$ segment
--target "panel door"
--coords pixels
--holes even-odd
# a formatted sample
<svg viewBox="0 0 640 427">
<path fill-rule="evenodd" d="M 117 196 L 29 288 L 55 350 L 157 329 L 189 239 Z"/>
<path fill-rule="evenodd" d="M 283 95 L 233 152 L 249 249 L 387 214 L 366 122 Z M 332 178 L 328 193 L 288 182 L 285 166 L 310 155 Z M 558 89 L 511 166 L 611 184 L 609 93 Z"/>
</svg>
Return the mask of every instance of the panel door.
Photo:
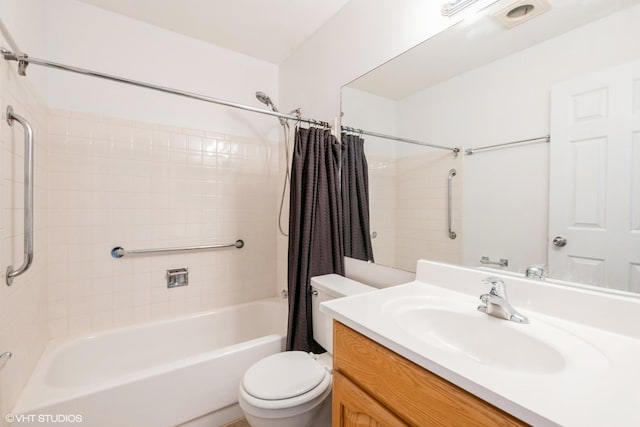
<svg viewBox="0 0 640 427">
<path fill-rule="evenodd" d="M 549 273 L 555 278 L 640 293 L 640 61 L 634 61 L 599 72 L 579 77 L 554 85 L 551 94 L 550 196 L 549 231 Z M 566 238 L 566 246 L 553 244 L 556 237 Z"/>
</svg>

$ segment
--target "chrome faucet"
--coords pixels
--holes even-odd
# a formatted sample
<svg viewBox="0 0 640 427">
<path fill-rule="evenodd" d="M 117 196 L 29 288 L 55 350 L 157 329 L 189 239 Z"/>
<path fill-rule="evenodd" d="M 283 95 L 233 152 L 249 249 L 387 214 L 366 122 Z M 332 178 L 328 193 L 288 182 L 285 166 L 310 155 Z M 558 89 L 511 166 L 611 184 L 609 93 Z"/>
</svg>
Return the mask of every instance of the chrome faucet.
<svg viewBox="0 0 640 427">
<path fill-rule="evenodd" d="M 483 305 L 478 306 L 477 310 L 492 316 L 520 323 L 529 323 L 528 319 L 517 311 L 507 300 L 506 288 L 502 279 L 494 277 L 488 277 L 481 282 L 488 284 L 491 286 L 489 293 L 481 294 L 480 299 L 482 301 Z"/>
</svg>

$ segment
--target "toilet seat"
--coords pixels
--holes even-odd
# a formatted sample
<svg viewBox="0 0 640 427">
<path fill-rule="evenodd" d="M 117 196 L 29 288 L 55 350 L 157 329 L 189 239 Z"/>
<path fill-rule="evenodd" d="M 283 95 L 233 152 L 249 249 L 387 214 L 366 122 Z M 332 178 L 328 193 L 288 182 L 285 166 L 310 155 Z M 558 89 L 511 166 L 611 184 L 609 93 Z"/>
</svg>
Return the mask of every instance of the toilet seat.
<svg viewBox="0 0 640 427">
<path fill-rule="evenodd" d="M 331 391 L 332 375 L 310 355 L 304 352 L 292 351 L 272 355 L 254 364 L 245 374 L 240 386 L 240 394 L 247 403 L 257 408 L 266 409 L 279 409 L 297 407 L 320 397 L 320 402 Z"/>
</svg>

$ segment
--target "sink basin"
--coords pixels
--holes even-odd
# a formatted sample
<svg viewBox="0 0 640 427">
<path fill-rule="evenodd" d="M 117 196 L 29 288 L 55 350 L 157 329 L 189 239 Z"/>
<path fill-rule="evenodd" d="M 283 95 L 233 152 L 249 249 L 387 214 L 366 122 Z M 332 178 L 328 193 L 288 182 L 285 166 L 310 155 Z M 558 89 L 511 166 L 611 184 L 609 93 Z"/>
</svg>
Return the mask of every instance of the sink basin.
<svg viewBox="0 0 640 427">
<path fill-rule="evenodd" d="M 404 312 L 396 317 L 399 326 L 409 333 L 426 342 L 439 348 L 471 359 L 481 364 L 507 369 L 535 373 L 549 373 L 561 370 L 565 366 L 565 361 L 560 352 L 541 341 L 524 333 L 497 323 L 506 321 L 485 315 L 481 317 L 437 308 L 419 308 Z"/>
<path fill-rule="evenodd" d="M 563 330 L 533 319 L 530 324 L 522 324 L 496 318 L 477 311 L 475 299 L 463 304 L 455 299 L 428 297 L 398 298 L 387 302 L 383 309 L 396 323 L 400 329 L 430 347 L 445 353 L 449 357 L 453 356 L 493 368 L 528 374 L 550 374 L 565 370 L 577 349 L 583 356 L 601 366 L 604 358 L 600 352 L 579 338 Z"/>
</svg>

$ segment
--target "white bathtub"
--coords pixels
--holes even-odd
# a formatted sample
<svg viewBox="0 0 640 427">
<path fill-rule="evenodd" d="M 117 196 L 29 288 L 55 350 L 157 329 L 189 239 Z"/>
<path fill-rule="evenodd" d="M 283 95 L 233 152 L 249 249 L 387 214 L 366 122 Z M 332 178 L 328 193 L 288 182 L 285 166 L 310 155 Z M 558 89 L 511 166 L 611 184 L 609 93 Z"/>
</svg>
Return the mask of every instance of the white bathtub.
<svg viewBox="0 0 640 427">
<path fill-rule="evenodd" d="M 242 414 L 237 407 L 237 390 L 242 376 L 248 367 L 265 356 L 284 350 L 287 317 L 286 304 L 283 300 L 269 299 L 234 306 L 180 318 L 143 324 L 104 332 L 49 346 L 45 351 L 14 410 L 17 425 L 28 424 L 23 421 L 28 418 L 36 425 L 61 425 L 65 419 L 69 424 L 96 427 L 119 426 L 152 427 L 173 426 L 189 422 L 193 425 L 221 425 Z"/>
</svg>

